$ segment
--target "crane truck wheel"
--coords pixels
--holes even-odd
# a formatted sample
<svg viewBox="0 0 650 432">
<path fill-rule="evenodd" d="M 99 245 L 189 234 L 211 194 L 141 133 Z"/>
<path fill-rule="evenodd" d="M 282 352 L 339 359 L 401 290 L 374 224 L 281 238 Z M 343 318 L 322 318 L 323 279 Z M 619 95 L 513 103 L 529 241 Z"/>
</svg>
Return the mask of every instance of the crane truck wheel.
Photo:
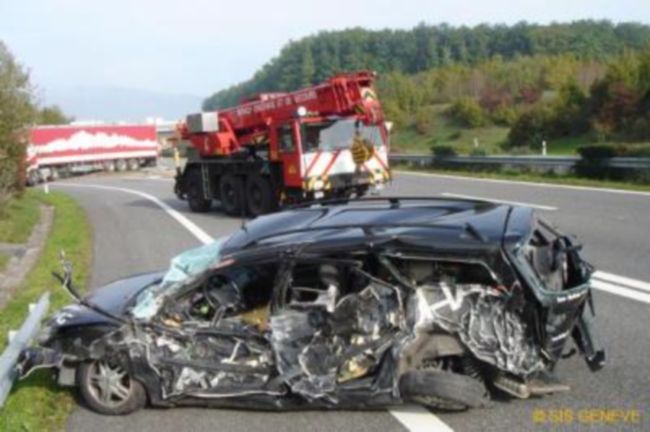
<svg viewBox="0 0 650 432">
<path fill-rule="evenodd" d="M 198 169 L 193 169 L 188 172 L 186 192 L 187 200 L 191 211 L 199 213 L 207 212 L 211 207 L 212 203 L 212 199 L 206 199 L 204 195 L 201 171 Z"/>
<path fill-rule="evenodd" d="M 219 184 L 219 189 L 222 206 L 226 214 L 233 216 L 241 216 L 244 204 L 245 204 L 244 187 L 242 179 L 232 174 L 226 174 L 221 177 Z"/>
<path fill-rule="evenodd" d="M 253 217 L 273 211 L 277 205 L 277 201 L 275 197 L 271 183 L 267 177 L 264 177 L 258 174 L 253 174 L 247 177 L 245 186 L 246 196 L 246 204 L 248 212 Z"/>
</svg>

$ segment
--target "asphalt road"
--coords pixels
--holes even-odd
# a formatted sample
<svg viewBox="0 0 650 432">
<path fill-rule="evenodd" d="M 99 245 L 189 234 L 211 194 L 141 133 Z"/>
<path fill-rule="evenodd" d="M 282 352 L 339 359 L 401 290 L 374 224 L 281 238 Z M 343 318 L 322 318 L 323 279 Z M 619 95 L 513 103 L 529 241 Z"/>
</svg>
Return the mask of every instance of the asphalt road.
<svg viewBox="0 0 650 432">
<path fill-rule="evenodd" d="M 147 409 L 126 417 L 108 417 L 97 415 L 79 406 L 67 422 L 69 431 L 163 431 L 350 430 L 445 430 L 445 424 L 456 431 L 489 430 L 549 430 L 559 428 L 573 430 L 612 430 L 649 429 L 650 387 L 650 337 L 648 331 L 650 304 L 611 293 L 595 291 L 599 332 L 607 348 L 608 362 L 606 368 L 595 374 L 590 372 L 581 358 L 574 357 L 561 361 L 556 374 L 573 388 L 569 392 L 538 399 L 497 401 L 492 408 L 452 414 L 423 412 L 398 415 L 406 426 L 387 411 L 274 413 L 186 408 L 174 409 Z M 217 208 L 208 214 L 194 215 L 173 195 L 171 179 L 156 176 L 132 174 L 128 176 L 90 176 L 52 186 L 66 191 L 76 198 L 88 212 L 95 232 L 92 287 L 98 286 L 133 273 L 166 268 L 171 257 L 200 243 L 197 237 L 160 207 L 161 203 L 181 213 L 201 230 L 213 237 L 224 235 L 239 227 L 241 221 L 223 215 Z M 602 271 L 643 281 L 650 281 L 650 194 L 618 193 L 559 187 L 539 187 L 508 182 L 481 181 L 443 176 L 430 176 L 396 173 L 394 182 L 385 193 L 393 195 L 460 195 L 518 202 L 539 206 L 539 211 L 565 231 L 575 234 L 585 245 L 585 256 Z M 603 419 L 602 413 L 613 415 L 615 411 L 628 417 Z"/>
</svg>

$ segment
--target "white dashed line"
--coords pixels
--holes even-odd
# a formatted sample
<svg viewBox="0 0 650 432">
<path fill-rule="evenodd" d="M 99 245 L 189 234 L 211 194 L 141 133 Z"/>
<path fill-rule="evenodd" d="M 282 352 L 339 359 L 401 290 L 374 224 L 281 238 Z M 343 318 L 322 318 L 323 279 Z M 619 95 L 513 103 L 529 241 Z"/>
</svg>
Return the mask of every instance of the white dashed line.
<svg viewBox="0 0 650 432">
<path fill-rule="evenodd" d="M 650 283 L 630 278 L 609 273 L 601 271 L 596 271 L 593 275 L 593 277 L 600 279 L 604 281 L 623 286 L 643 291 L 650 292 Z"/>
<path fill-rule="evenodd" d="M 592 276 L 591 284 L 593 288 L 602 291 L 650 304 L 650 285 L 649 283 L 626 277 L 600 271 L 596 271 Z"/>
<path fill-rule="evenodd" d="M 388 412 L 392 415 L 404 426 L 411 432 L 451 432 L 454 430 L 425 408 L 417 405 L 408 405 L 390 409 Z"/>
</svg>

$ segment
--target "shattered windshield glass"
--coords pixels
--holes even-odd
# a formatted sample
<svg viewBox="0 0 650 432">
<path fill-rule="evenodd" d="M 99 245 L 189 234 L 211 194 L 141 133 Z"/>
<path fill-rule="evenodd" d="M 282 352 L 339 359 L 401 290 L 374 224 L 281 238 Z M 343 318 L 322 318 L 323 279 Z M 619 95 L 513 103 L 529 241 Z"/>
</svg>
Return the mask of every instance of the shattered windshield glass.
<svg viewBox="0 0 650 432">
<path fill-rule="evenodd" d="M 140 293 L 131 312 L 134 318 L 141 319 L 150 319 L 157 311 L 162 302 L 162 294 L 167 292 L 176 286 L 182 286 L 220 261 L 222 245 L 226 242 L 227 237 L 222 237 L 212 243 L 186 251 L 172 258 L 170 266 L 167 272 L 164 276 L 160 284 L 151 286 Z"/>
</svg>

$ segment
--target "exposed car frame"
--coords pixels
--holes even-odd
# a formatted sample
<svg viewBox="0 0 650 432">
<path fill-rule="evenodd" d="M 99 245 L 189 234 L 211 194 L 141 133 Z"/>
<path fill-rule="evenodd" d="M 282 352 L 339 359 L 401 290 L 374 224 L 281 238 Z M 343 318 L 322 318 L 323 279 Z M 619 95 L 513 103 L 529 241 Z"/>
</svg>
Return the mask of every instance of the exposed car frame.
<svg viewBox="0 0 650 432">
<path fill-rule="evenodd" d="M 170 272 L 144 275 L 116 282 L 59 311 L 44 328 L 38 346 L 24 351 L 20 365 L 23 376 L 40 367 L 55 367 L 61 385 L 78 385 L 85 401 L 98 412 L 123 415 L 149 403 L 161 406 L 189 404 L 265 409 L 348 408 L 380 407 L 408 401 L 449 409 L 487 406 L 492 392 L 500 390 L 520 399 L 569 389 L 550 375 L 571 337 L 593 371 L 604 365 L 604 351 L 592 332 L 594 309 L 588 280 L 593 270 L 579 255 L 580 246 L 536 216 L 532 209 L 472 200 L 417 198 L 366 198 L 300 206 L 250 221 L 226 240 L 179 257 Z"/>
</svg>

